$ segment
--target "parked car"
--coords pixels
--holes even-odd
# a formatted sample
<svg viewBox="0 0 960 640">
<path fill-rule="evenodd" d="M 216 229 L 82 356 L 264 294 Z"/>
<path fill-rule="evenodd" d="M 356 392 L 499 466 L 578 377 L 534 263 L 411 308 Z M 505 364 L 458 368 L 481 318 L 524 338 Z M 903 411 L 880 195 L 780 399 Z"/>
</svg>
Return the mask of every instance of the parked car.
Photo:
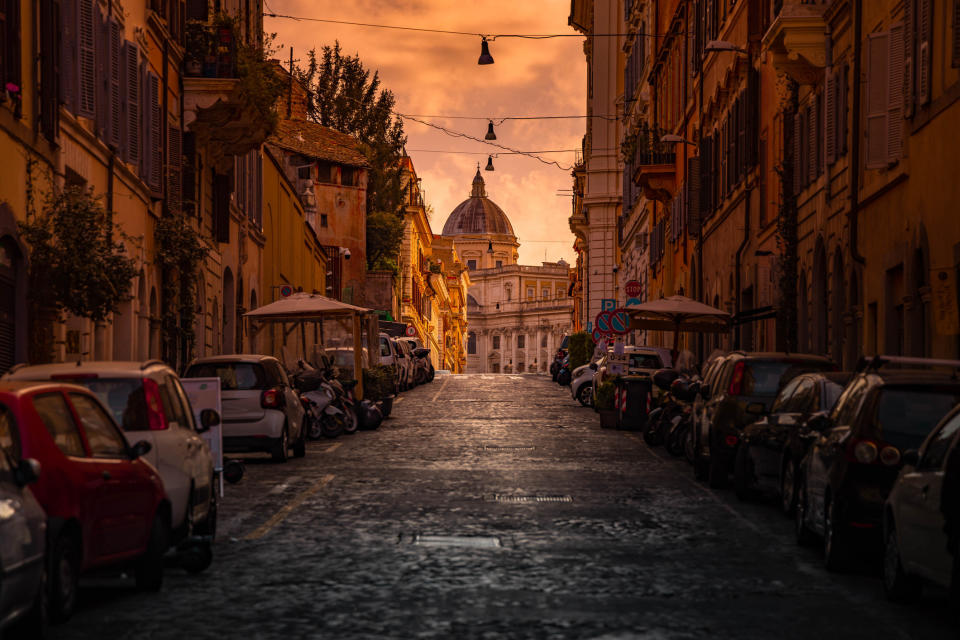
<svg viewBox="0 0 960 640">
<path fill-rule="evenodd" d="M 279 360 L 271 356 L 246 354 L 214 356 L 197 359 L 190 363 L 185 373 L 184 378 L 215 377 L 221 380 L 222 428 L 224 452 L 268 452 L 276 462 L 285 462 L 291 449 L 295 458 L 306 454 L 306 430 L 302 403 Z"/>
<path fill-rule="evenodd" d="M 784 514 L 792 516 L 795 505 L 796 471 L 807 450 L 810 431 L 806 424 L 808 419 L 817 413 L 830 410 L 852 376 L 851 372 L 826 372 L 799 375 L 785 385 L 774 401 L 769 413 L 744 429 L 741 436 L 734 467 L 734 483 L 739 497 L 744 498 L 755 492 L 778 495 Z"/>
<path fill-rule="evenodd" d="M 707 479 L 708 467 L 708 460 L 701 452 L 705 449 L 710 423 L 712 419 L 712 412 L 708 410 L 707 394 L 710 387 L 719 375 L 726 361 L 729 354 L 723 354 L 712 359 L 704 366 L 700 393 L 695 397 L 691 411 L 691 426 L 686 447 L 686 456 L 693 466 L 696 479 L 701 480 Z"/>
<path fill-rule="evenodd" d="M 191 535 L 212 535 L 216 532 L 217 496 L 213 462 L 209 446 L 200 435 L 220 419 L 212 409 L 205 413 L 206 424 L 197 424 L 192 407 L 174 371 L 158 359 L 144 362 L 96 361 L 39 365 L 17 368 L 5 376 L 5 380 L 53 380 L 78 384 L 93 392 L 108 409 L 116 423 L 120 425 L 130 447 L 143 439 L 152 446 L 144 458 L 159 472 L 171 505 L 172 542 L 177 543 Z"/>
<path fill-rule="evenodd" d="M 415 371 L 416 367 L 410 344 L 401 338 L 392 339 L 396 354 L 401 366 L 401 390 L 408 390 L 412 388 L 416 385 L 415 378 Z"/>
<path fill-rule="evenodd" d="M 592 362 L 575 368 L 571 373 L 571 395 L 575 399 L 584 407 L 593 407 L 593 386 L 594 370 L 591 366 Z"/>
<path fill-rule="evenodd" d="M 701 438 L 700 461 L 707 460 L 709 482 L 712 487 L 723 486 L 732 470 L 742 431 L 747 426 L 768 412 L 780 389 L 797 375 L 808 372 L 836 370 L 836 366 L 829 358 L 814 355 L 761 352 L 732 352 L 725 360 L 719 373 L 712 383 L 701 387 L 701 392 L 708 399 L 705 410 L 710 416 L 706 438 Z"/>
<path fill-rule="evenodd" d="M 568 353 L 569 342 L 570 334 L 564 334 L 561 340 L 561 342 L 554 356 L 549 369 L 551 374 L 552 380 L 556 383 L 559 372 Z"/>
<path fill-rule="evenodd" d="M 932 431 L 918 450 L 908 450 L 903 453 L 903 467 L 886 501 L 883 522 L 885 547 L 883 576 L 886 595 L 892 600 L 904 600 L 918 595 L 925 581 L 951 589 L 955 606 L 960 603 L 960 552 L 956 540 L 948 541 L 942 507 L 944 496 L 943 487 L 948 461 L 955 465 L 960 451 L 960 406 L 953 409 Z"/>
<path fill-rule="evenodd" d="M 27 485 L 37 481 L 42 471 L 39 462 L 32 458 L 21 459 L 16 417 L 8 406 L 0 401 L 0 502 L 5 508 L 0 511 L 0 547 L 0 635 L 13 627 L 22 637 L 43 638 L 46 634 L 46 604 L 44 591 L 47 578 L 45 557 L 47 516 Z"/>
<path fill-rule="evenodd" d="M 172 510 L 159 473 L 143 457 L 152 447 L 145 438 L 130 446 L 106 407 L 85 387 L 55 382 L 0 382 L 0 404 L 15 417 L 13 460 L 18 467 L 28 459 L 38 460 L 41 471 L 31 490 L 46 513 L 49 563 L 48 598 L 51 620 L 67 620 L 76 605 L 79 575 L 89 570 L 132 563 L 138 589 L 159 590 L 163 579 L 163 556 L 169 547 Z"/>
<path fill-rule="evenodd" d="M 891 369 L 883 366 L 894 361 L 901 365 L 923 366 L 924 359 L 875 357 L 853 377 L 829 414 L 808 421 L 813 440 L 801 467 L 795 522 L 798 542 L 806 543 L 814 532 L 823 538 L 824 564 L 830 569 L 840 568 L 853 548 L 880 550 L 881 546 L 884 503 L 899 473 L 904 451 L 918 448 L 936 424 L 960 402 L 960 383 L 954 374 L 920 369 Z"/>
</svg>

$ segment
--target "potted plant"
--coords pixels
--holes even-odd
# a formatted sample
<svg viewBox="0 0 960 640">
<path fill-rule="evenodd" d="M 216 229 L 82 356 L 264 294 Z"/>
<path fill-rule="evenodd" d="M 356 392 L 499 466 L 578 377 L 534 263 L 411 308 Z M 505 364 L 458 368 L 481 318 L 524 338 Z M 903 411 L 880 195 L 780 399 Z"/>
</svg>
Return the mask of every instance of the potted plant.
<svg viewBox="0 0 960 640">
<path fill-rule="evenodd" d="M 198 77 L 203 74 L 203 65 L 210 52 L 210 40 L 209 33 L 205 25 L 197 21 L 192 20 L 187 22 L 185 30 L 185 69 L 188 76 Z"/>
<path fill-rule="evenodd" d="M 612 380 L 605 380 L 598 388 L 596 394 L 596 402 L 595 406 L 600 416 L 600 424 L 602 428 L 616 428 L 617 424 L 617 412 L 614 402 L 616 387 Z"/>
<path fill-rule="evenodd" d="M 365 399 L 380 403 L 383 416 L 386 417 L 390 415 L 395 395 L 395 373 L 392 365 L 381 365 L 377 364 L 363 370 L 364 393 Z"/>
</svg>

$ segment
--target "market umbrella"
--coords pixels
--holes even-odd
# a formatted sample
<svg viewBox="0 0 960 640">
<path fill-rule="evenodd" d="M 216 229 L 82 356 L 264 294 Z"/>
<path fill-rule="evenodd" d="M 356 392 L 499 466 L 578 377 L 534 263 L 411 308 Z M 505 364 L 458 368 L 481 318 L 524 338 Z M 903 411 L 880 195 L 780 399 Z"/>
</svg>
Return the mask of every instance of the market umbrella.
<svg viewBox="0 0 960 640">
<path fill-rule="evenodd" d="M 674 353 L 678 352 L 679 332 L 712 333 L 720 333 L 730 330 L 731 316 L 725 311 L 711 307 L 684 296 L 676 295 L 625 307 L 631 319 L 630 329 L 665 330 L 674 332 Z"/>
</svg>

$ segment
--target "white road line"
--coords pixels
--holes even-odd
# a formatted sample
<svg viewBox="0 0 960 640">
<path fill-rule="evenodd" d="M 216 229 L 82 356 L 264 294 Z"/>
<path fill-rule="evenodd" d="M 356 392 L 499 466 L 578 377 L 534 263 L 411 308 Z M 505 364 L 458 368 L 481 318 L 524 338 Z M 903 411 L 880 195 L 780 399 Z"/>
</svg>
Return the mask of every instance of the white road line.
<svg viewBox="0 0 960 640">
<path fill-rule="evenodd" d="M 308 489 L 299 494 L 259 527 L 245 537 L 244 540 L 257 540 L 263 537 L 274 527 L 281 522 L 297 507 L 313 495 L 318 492 L 330 483 L 336 476 L 332 474 L 328 474 Z"/>
<path fill-rule="evenodd" d="M 437 392 L 432 399 L 431 402 L 436 402 L 445 389 L 449 383 L 451 379 L 448 377 L 444 382 L 440 389 Z"/>
</svg>

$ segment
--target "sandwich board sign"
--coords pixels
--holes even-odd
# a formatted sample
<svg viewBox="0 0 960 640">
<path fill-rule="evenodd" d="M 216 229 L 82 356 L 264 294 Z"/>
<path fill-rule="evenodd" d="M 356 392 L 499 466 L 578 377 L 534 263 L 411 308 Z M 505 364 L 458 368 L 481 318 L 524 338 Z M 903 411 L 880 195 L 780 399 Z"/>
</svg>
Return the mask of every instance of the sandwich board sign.
<svg viewBox="0 0 960 640">
<path fill-rule="evenodd" d="M 203 409 L 214 409 L 221 418 L 221 423 L 198 435 L 206 441 L 210 449 L 214 465 L 214 469 L 220 479 L 220 493 L 223 497 L 223 464 L 222 424 L 223 418 L 221 396 L 221 380 L 217 377 L 206 377 L 204 378 L 181 378 L 180 382 L 190 402 L 196 424 L 200 424 L 200 415 Z"/>
</svg>

